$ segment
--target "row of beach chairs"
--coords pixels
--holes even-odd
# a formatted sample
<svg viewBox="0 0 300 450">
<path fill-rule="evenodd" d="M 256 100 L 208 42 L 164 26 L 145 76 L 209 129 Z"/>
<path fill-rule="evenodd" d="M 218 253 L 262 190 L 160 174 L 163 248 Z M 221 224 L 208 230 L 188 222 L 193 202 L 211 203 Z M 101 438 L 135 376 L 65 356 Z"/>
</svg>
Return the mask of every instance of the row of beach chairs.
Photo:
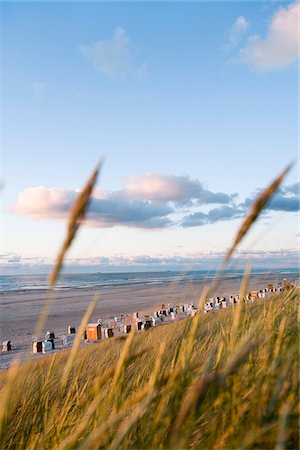
<svg viewBox="0 0 300 450">
<path fill-rule="evenodd" d="M 84 342 L 92 342 L 97 341 L 103 338 L 109 338 L 113 337 L 117 334 L 128 334 L 133 328 L 136 331 L 145 331 L 162 323 L 167 321 L 174 320 L 178 317 L 191 316 L 197 315 L 198 309 L 193 302 L 174 306 L 169 303 L 168 305 L 162 304 L 161 309 L 154 311 L 152 316 L 146 315 L 141 318 L 139 312 L 135 312 L 131 315 L 116 315 L 112 320 L 106 320 L 100 317 L 97 322 L 88 324 L 83 337 Z M 67 334 L 60 336 L 56 338 L 54 331 L 48 331 L 44 340 L 39 340 L 33 337 L 32 348 L 33 353 L 41 353 L 45 354 L 57 349 L 67 347 L 73 342 L 76 331 L 74 326 L 69 325 L 67 329 Z M 228 297 L 213 297 L 207 300 L 204 306 L 203 312 L 206 313 L 234 306 L 238 304 L 240 300 L 239 295 L 235 294 Z M 271 283 L 265 288 L 258 291 L 250 291 L 246 297 L 246 300 L 251 301 L 265 298 L 273 293 L 280 292 L 292 286 L 286 279 L 282 283 L 278 283 L 278 287 L 274 287 Z M 12 350 L 11 340 L 5 340 L 2 345 L 2 351 L 6 352 Z"/>
<path fill-rule="evenodd" d="M 204 307 L 204 313 L 208 312 L 222 309 L 233 306 L 238 304 L 240 300 L 239 298 L 239 294 L 235 294 L 228 297 L 214 297 L 207 300 Z M 281 292 L 288 287 L 281 284 L 283 283 L 278 283 L 278 287 L 274 287 L 272 283 L 267 285 L 269 286 L 258 291 L 252 291 L 247 294 L 245 298 L 246 301 L 252 301 L 256 299 L 263 299 L 272 294 L 277 292 Z"/>
</svg>

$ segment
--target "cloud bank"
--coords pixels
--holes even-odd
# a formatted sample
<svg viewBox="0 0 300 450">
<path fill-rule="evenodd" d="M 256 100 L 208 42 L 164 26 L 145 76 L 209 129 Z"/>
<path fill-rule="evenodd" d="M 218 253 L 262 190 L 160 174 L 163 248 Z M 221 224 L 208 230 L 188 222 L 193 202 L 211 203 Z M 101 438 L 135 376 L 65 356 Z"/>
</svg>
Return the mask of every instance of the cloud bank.
<svg viewBox="0 0 300 450">
<path fill-rule="evenodd" d="M 222 192 L 216 192 L 206 189 L 198 179 L 194 179 L 185 175 L 177 176 L 154 174 L 146 174 L 125 179 L 123 189 L 111 192 L 96 190 L 90 202 L 86 222 L 86 226 L 105 228 L 117 226 L 146 229 L 160 229 L 178 226 L 186 228 L 211 224 L 236 219 L 245 215 L 257 195 L 261 190 L 248 197 L 242 202 L 238 203 L 237 194 L 229 194 Z M 17 201 L 11 208 L 12 212 L 43 220 L 65 220 L 70 209 L 79 191 L 59 188 L 48 188 L 44 186 L 31 187 L 20 192 Z M 295 184 L 281 187 L 266 209 L 272 211 L 299 212 L 299 182 Z"/>
<path fill-rule="evenodd" d="M 107 272 L 111 272 L 162 270 L 216 270 L 220 265 L 224 257 L 224 252 L 211 252 L 207 253 L 198 253 L 182 255 L 159 255 L 155 256 L 143 255 L 117 255 L 108 257 L 104 256 L 85 258 L 66 259 L 64 267 L 64 273 L 70 273 L 97 272 L 102 271 Z M 251 260 L 252 268 L 266 268 L 270 269 L 281 268 L 294 268 L 298 267 L 298 254 L 297 250 L 283 249 L 268 251 L 236 251 L 236 255 L 234 259 L 234 264 L 239 264 L 242 269 L 246 262 Z M 39 273 L 48 274 L 54 262 L 46 258 L 31 257 L 29 258 L 14 254 L 0 255 L 0 268 L 2 274 L 24 274 L 28 273 L 39 274 Z"/>
</svg>

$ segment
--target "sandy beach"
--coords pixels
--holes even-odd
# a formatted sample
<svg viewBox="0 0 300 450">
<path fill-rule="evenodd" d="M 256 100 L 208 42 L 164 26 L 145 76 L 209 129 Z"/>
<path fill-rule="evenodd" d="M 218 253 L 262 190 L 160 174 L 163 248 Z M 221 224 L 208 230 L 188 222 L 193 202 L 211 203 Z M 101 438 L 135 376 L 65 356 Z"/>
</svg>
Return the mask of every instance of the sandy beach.
<svg viewBox="0 0 300 450">
<path fill-rule="evenodd" d="M 134 284 L 123 286 L 113 286 L 97 288 L 66 289 L 55 291 L 53 304 L 41 337 L 42 339 L 48 329 L 54 330 L 57 336 L 66 334 L 68 325 L 79 326 L 81 319 L 94 295 L 100 296 L 96 308 L 90 321 L 95 321 L 99 318 L 109 319 L 118 314 L 130 314 L 135 311 L 152 314 L 163 303 L 181 304 L 191 302 L 197 302 L 203 289 L 210 281 L 203 280 L 195 282 L 167 282 L 148 285 L 140 284 Z M 42 310 L 47 294 L 46 290 L 29 290 L 4 293 L 0 294 L 0 315 L 1 319 L 0 334 L 1 343 L 5 340 L 11 340 L 13 351 L 0 354 L 0 368 L 6 368 L 14 357 L 22 355 L 29 348 L 38 318 Z M 215 290 L 215 295 L 226 296 L 238 293 L 242 277 L 236 276 L 223 279 L 221 285 Z M 263 288 L 270 282 L 277 283 L 283 280 L 277 272 L 273 274 L 257 274 L 250 277 L 249 290 Z"/>
</svg>

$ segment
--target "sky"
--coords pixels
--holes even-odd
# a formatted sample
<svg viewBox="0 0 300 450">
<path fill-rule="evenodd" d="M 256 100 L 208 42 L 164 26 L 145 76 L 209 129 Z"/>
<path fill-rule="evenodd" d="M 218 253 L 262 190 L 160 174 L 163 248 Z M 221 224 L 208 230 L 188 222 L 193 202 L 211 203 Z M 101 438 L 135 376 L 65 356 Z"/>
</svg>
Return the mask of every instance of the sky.
<svg viewBox="0 0 300 450">
<path fill-rule="evenodd" d="M 106 158 L 89 207 L 87 219 L 68 255 L 65 270 L 88 271 L 154 270 L 217 268 L 256 195 L 274 179 L 287 164 L 295 162 L 282 186 L 256 225 L 239 247 L 236 255 L 242 267 L 249 260 L 257 267 L 296 267 L 298 263 L 299 166 L 298 161 L 298 27 L 299 2 L 223 2 L 2 2 L 1 7 L 2 36 L 1 113 L 2 132 L 1 169 L 1 248 L 0 271 L 4 274 L 48 272 L 57 254 L 65 233 L 67 216 L 73 201 L 99 160 Z"/>
</svg>

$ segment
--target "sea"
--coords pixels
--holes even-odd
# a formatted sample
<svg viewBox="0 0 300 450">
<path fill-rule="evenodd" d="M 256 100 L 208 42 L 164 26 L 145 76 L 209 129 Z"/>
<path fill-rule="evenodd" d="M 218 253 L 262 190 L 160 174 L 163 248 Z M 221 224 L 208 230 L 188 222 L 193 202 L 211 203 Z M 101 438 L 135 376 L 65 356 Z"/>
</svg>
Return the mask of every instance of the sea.
<svg viewBox="0 0 300 450">
<path fill-rule="evenodd" d="M 95 273 L 67 273 L 60 276 L 56 284 L 55 289 L 59 290 L 76 289 L 81 289 L 102 287 L 102 288 L 119 285 L 135 285 L 142 284 L 146 285 L 180 281 L 185 282 L 195 282 L 207 279 L 211 279 L 216 275 L 215 271 L 200 270 L 196 271 L 174 271 L 140 272 L 104 273 L 99 272 Z M 13 291 L 44 290 L 48 289 L 48 275 L 34 274 L 27 274 L 25 275 L 0 275 L 0 293 L 5 293 Z M 289 269 L 271 269 L 273 270 L 260 269 L 252 270 L 252 274 L 260 274 L 262 275 L 273 274 L 277 275 L 279 281 L 286 278 L 292 281 L 299 277 L 298 268 L 291 268 Z M 222 277 L 231 278 L 241 278 L 243 274 L 243 270 L 237 270 L 233 271 L 227 271 L 222 273 Z"/>
</svg>

